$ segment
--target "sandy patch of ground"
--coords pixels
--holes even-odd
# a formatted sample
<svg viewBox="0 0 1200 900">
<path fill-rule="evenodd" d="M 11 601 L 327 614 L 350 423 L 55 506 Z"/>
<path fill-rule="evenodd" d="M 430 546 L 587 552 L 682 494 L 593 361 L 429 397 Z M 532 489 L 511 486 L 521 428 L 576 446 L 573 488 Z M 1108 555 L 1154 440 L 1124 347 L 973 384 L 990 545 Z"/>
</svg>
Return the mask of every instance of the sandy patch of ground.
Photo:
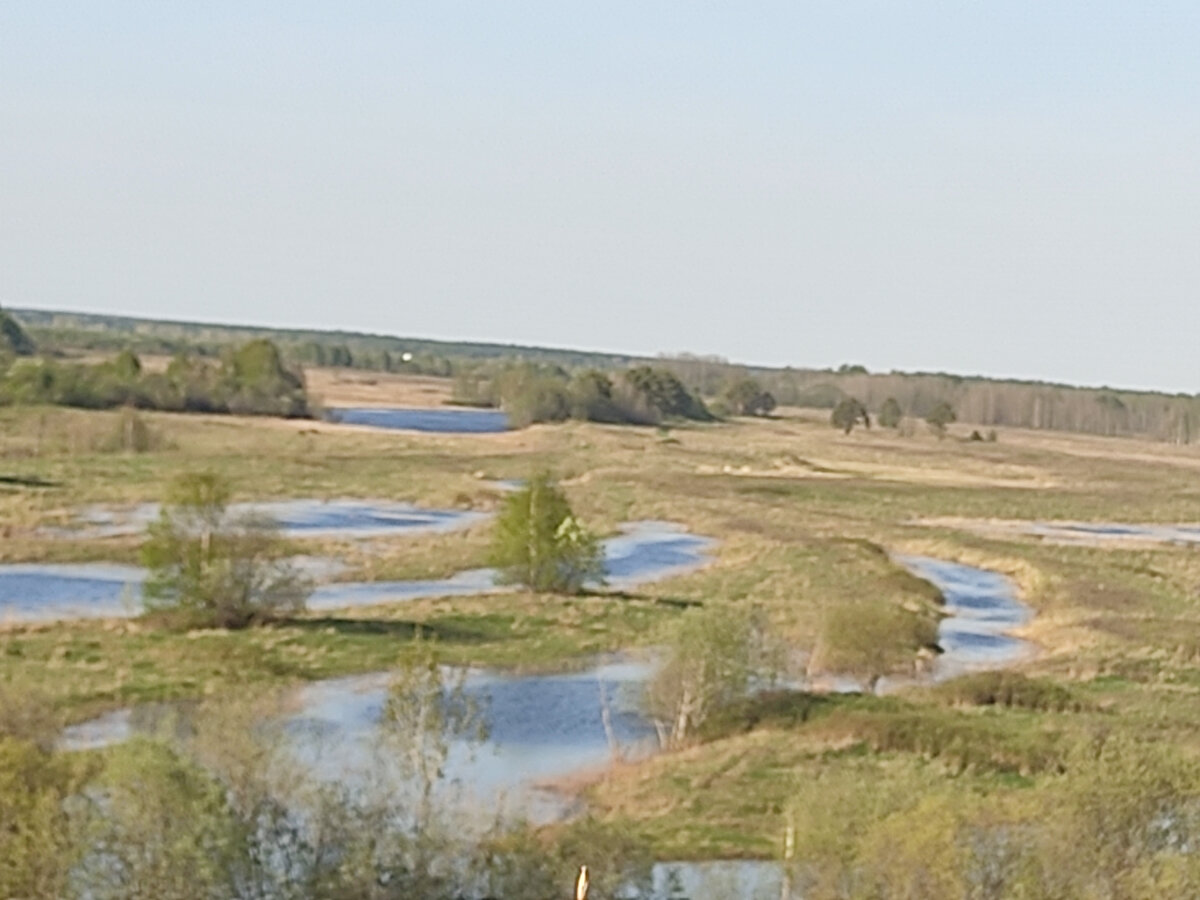
<svg viewBox="0 0 1200 900">
<path fill-rule="evenodd" d="M 909 524 L 928 527 L 947 528 L 999 539 L 1034 538 L 1050 543 L 1081 546 L 1134 548 L 1166 544 L 1200 544 L 1200 526 L 1149 525 L 1126 525 L 1115 523 L 1095 523 L 1076 521 L 1043 521 L 1011 519 L 976 519 L 960 517 L 933 517 L 913 520 Z"/>
<path fill-rule="evenodd" d="M 801 465 L 781 462 L 772 467 L 702 465 L 697 467 L 697 474 L 711 475 L 718 474 L 760 478 L 767 477 L 790 479 L 847 479 L 856 478 L 944 487 L 993 487 L 1039 489 L 1059 486 L 1058 482 L 1037 469 L 1017 466 L 1005 467 L 1005 471 L 990 473 L 948 469 L 865 463 L 858 461 L 808 459 Z"/>
</svg>

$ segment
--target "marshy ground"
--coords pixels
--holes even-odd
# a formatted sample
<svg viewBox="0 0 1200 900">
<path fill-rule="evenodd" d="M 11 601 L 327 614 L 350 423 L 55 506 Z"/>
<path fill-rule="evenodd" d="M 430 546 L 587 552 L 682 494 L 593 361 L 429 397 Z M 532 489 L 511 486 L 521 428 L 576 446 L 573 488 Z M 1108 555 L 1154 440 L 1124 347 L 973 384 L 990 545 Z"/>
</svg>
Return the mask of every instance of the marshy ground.
<svg viewBox="0 0 1200 900">
<path fill-rule="evenodd" d="M 706 568 L 629 590 L 566 598 L 519 592 L 483 597 L 448 598 L 302 615 L 277 625 L 244 631 L 173 632 L 139 620 L 0 625 L 0 678 L 36 685 L 70 722 L 138 702 L 205 696 L 388 669 L 405 656 L 418 629 L 435 638 L 446 662 L 529 672 L 584 667 L 595 655 L 654 646 L 686 607 L 720 603 L 764 616 L 773 635 L 802 655 L 812 647 L 824 609 L 867 595 L 928 604 L 931 590 L 890 558 L 917 555 L 986 568 L 1012 577 L 1035 616 L 1015 631 L 1038 651 L 1019 667 L 1028 684 L 1000 704 L 986 691 L 915 688 L 889 697 L 797 697 L 776 706 L 750 704 L 716 724 L 693 746 L 646 761 L 603 769 L 582 788 L 594 814 L 641 836 L 663 858 L 774 857 L 788 801 L 805 781 L 848 771 L 870 784 L 948 785 L 965 792 L 1035 792 L 1061 768 L 1062 747 L 1102 730 L 1189 749 L 1200 735 L 1200 556 L 1192 547 L 1143 542 L 1058 542 L 1018 529 L 979 529 L 977 521 L 1169 524 L 1200 522 L 1200 451 L 1127 439 L 1002 430 L 996 443 L 966 441 L 971 428 L 959 425 L 944 440 L 919 428 L 910 437 L 878 429 L 842 435 L 820 411 L 785 410 L 773 418 L 660 429 L 570 423 L 496 434 L 416 434 L 313 422 L 145 413 L 155 443 L 145 454 L 102 450 L 120 414 L 49 408 L 0 409 L 0 560 L 7 562 L 136 562 L 139 535 L 47 537 L 83 509 L 157 502 L 171 478 L 186 470 L 213 469 L 230 479 L 238 500 L 383 499 L 439 509 L 492 511 L 502 495 L 493 483 L 549 467 L 560 478 L 579 517 L 605 535 L 632 520 L 665 520 L 718 539 Z M 343 559 L 355 578 L 436 579 L 485 564 L 489 524 L 482 520 L 458 531 L 351 540 L 328 535 L 292 540 L 297 552 Z M 446 394 L 445 382 L 387 379 L 367 384 L 324 371 L 315 378 L 327 406 L 435 405 Z"/>
</svg>

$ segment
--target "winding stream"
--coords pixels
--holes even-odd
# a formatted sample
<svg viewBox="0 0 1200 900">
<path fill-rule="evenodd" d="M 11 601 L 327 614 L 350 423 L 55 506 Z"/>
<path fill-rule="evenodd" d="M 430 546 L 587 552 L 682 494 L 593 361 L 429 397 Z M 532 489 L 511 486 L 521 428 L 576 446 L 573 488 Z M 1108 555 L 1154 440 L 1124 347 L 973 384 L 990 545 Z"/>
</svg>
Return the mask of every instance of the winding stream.
<svg viewBox="0 0 1200 900">
<path fill-rule="evenodd" d="M 1010 632 L 1028 623 L 1033 615 L 1032 609 L 1020 601 L 1016 584 L 1006 576 L 996 572 L 927 557 L 901 556 L 896 559 L 917 576 L 935 585 L 943 594 L 946 612 L 950 614 L 939 623 L 939 644 L 943 651 L 935 664 L 934 679 L 943 680 L 968 672 L 1009 666 L 1032 656 L 1035 648 L 1029 642 L 1013 636 Z"/>
<path fill-rule="evenodd" d="M 140 596 L 145 573 L 134 567 L 103 564 L 0 564 L 0 623 L 136 616 L 141 611 Z M 629 589 L 643 583 L 681 574 L 706 564 L 714 540 L 689 533 L 672 523 L 644 521 L 624 525 L 621 534 L 603 541 L 608 585 L 617 589 Z M 309 597 L 308 608 L 321 611 L 437 597 L 477 595 L 506 590 L 496 585 L 494 569 L 478 569 L 462 572 L 445 579 L 411 581 L 331 582 L 318 586 Z M 336 576 L 337 561 L 301 557 L 301 569 L 316 581 Z"/>
</svg>

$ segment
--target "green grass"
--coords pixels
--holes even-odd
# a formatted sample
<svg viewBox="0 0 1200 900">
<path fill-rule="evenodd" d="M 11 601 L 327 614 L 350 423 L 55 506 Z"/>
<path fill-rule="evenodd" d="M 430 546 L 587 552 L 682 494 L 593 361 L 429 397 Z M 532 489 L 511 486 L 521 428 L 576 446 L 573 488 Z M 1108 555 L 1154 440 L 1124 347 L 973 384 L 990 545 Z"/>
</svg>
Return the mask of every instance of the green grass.
<svg viewBox="0 0 1200 900">
<path fill-rule="evenodd" d="M 1020 677 L 985 678 L 898 698 L 774 698 L 777 705 L 738 709 L 711 726 L 702 745 L 616 772 L 591 792 L 596 811 L 665 856 L 774 856 L 786 801 L 797 780 L 837 771 L 860 772 L 882 786 L 951 779 L 965 790 L 1038 790 L 1058 762 L 1058 748 L 1103 732 L 1190 748 L 1199 745 L 1194 709 L 1200 693 L 1200 552 L 1187 549 L 1064 546 L 1025 537 L 990 539 L 963 529 L 912 524 L 930 516 L 1166 522 L 1200 520 L 1200 457 L 1190 450 L 1125 440 L 1002 433 L 996 445 L 858 432 L 848 437 L 796 418 L 673 429 L 668 442 L 652 430 L 572 424 L 493 436 L 421 436 L 328 429 L 231 418 L 146 415 L 165 447 L 139 456 L 97 452 L 84 436 L 109 432 L 114 414 L 68 410 L 0 409 L 0 560 L 136 560 L 138 540 L 51 541 L 36 533 L 39 526 L 62 524 L 80 504 L 157 501 L 169 479 L 186 470 L 216 469 L 231 479 L 238 500 L 290 497 L 361 497 L 490 510 L 500 496 L 484 479 L 523 477 L 546 465 L 559 475 L 579 516 L 602 533 L 635 518 L 667 519 L 720 539 L 711 567 L 641 589 L 635 597 L 560 598 L 525 594 L 429 601 L 309 617 L 246 632 L 174 633 L 139 623 L 89 623 L 21 628 L 0 633 L 0 679 L 37 683 L 73 719 L 117 705 L 271 686 L 390 667 L 407 652 L 417 627 L 435 637 L 447 661 L 528 670 L 579 666 L 591 654 L 654 645 L 688 604 L 725 604 L 764 615 L 774 636 L 799 652 L 810 649 L 825 608 L 868 596 L 928 607 L 936 593 L 889 561 L 890 552 L 924 553 L 1000 570 L 1012 576 L 1037 615 L 1024 634 L 1040 648 Z M 481 564 L 487 554 L 488 528 L 373 542 L 303 542 L 309 552 L 342 554 L 353 567 L 346 577 L 432 579 Z"/>
</svg>

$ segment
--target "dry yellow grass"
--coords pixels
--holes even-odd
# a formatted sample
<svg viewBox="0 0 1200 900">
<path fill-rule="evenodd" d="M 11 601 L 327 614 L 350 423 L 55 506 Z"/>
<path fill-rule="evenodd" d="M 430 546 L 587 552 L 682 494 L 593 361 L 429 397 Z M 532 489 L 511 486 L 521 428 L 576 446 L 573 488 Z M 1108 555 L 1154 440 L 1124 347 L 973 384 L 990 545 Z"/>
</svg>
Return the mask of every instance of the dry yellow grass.
<svg viewBox="0 0 1200 900">
<path fill-rule="evenodd" d="M 379 372 L 362 372 L 353 370 L 311 367 L 304 370 L 309 393 L 323 405 L 329 407 L 389 407 L 442 408 L 451 397 L 452 379 L 429 376 L 407 375 Z"/>
</svg>

